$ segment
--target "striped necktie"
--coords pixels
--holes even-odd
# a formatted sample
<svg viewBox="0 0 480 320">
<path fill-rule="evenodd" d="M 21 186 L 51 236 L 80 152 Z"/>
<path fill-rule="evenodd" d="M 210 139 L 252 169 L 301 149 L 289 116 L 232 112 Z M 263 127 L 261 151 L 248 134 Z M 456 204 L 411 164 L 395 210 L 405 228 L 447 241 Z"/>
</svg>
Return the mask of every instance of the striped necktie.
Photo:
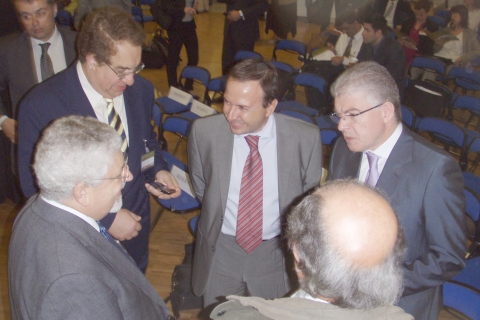
<svg viewBox="0 0 480 320">
<path fill-rule="evenodd" d="M 40 44 L 42 52 L 40 60 L 41 71 L 42 81 L 44 81 L 54 75 L 54 71 L 52 62 L 50 57 L 48 53 L 48 49 L 50 45 L 50 43 L 46 42 L 47 43 Z"/>
<path fill-rule="evenodd" d="M 249 135 L 245 137 L 250 149 L 250 152 L 246 160 L 242 176 L 239 201 L 238 209 L 236 235 L 236 241 L 247 253 L 251 252 L 262 243 L 263 227 L 263 165 L 261 156 L 258 147 L 259 136 Z"/>
<path fill-rule="evenodd" d="M 128 153 L 128 143 L 123 125 L 119 116 L 114 107 L 114 104 L 113 99 L 105 98 L 104 98 L 107 103 L 108 123 L 111 127 L 115 129 L 117 133 L 121 136 L 122 140 L 122 144 L 121 148 L 122 152 Z"/>
</svg>

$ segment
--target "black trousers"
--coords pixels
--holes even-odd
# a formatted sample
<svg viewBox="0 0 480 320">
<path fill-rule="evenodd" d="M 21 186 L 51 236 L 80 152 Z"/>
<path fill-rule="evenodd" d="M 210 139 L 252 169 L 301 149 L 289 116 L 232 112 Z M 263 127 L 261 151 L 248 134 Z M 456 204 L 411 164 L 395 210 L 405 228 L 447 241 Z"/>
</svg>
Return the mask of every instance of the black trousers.
<svg viewBox="0 0 480 320">
<path fill-rule="evenodd" d="M 250 51 L 254 51 L 254 47 L 257 37 L 253 34 L 249 36 L 240 37 L 236 37 L 233 35 L 232 28 L 225 29 L 225 32 L 223 41 L 222 58 L 222 74 L 224 75 L 228 74 L 229 70 L 235 63 L 235 56 L 237 52 L 241 50 Z"/>
<path fill-rule="evenodd" d="M 188 61 L 187 66 L 197 66 L 199 57 L 198 50 L 198 38 L 197 38 L 195 22 L 193 20 L 189 22 L 182 22 L 181 26 L 173 30 L 168 30 L 169 43 L 168 52 L 167 64 L 166 68 L 167 72 L 167 77 L 169 86 L 178 87 L 177 69 L 179 62 L 181 49 L 183 45 L 185 45 Z M 193 80 L 187 80 L 184 88 L 189 91 L 193 89 Z"/>
</svg>

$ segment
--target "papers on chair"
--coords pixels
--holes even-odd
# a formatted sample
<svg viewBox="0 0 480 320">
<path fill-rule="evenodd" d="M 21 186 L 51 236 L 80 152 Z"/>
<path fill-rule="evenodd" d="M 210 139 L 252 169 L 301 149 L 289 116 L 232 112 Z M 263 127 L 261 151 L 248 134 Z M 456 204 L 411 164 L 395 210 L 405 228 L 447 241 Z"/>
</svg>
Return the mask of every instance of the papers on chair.
<svg viewBox="0 0 480 320">
<path fill-rule="evenodd" d="M 193 100 L 192 103 L 190 110 L 193 113 L 201 117 L 203 117 L 216 114 L 217 112 L 212 108 L 202 103 L 197 100 Z"/>
<path fill-rule="evenodd" d="M 181 190 L 186 193 L 195 198 L 196 197 L 189 177 L 189 174 L 174 165 L 173 165 L 171 170 L 171 174 L 175 177 L 178 183 Z"/>
<path fill-rule="evenodd" d="M 193 99 L 192 95 L 188 93 L 176 88 L 172 86 L 171 85 L 168 97 L 169 98 L 183 105 L 188 105 Z"/>
<path fill-rule="evenodd" d="M 313 57 L 313 60 L 322 61 L 331 61 L 332 58 L 336 56 L 335 55 L 333 52 L 333 51 L 326 49 L 327 50 L 323 51 L 319 54 L 318 54 Z"/>
</svg>

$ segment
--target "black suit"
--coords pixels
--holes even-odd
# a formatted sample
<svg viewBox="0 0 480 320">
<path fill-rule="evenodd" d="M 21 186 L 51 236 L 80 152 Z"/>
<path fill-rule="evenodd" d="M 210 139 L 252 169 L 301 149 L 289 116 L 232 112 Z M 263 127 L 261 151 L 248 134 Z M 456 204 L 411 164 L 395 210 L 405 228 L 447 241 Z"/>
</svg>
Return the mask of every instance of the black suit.
<svg viewBox="0 0 480 320">
<path fill-rule="evenodd" d="M 413 17 L 414 19 L 414 14 L 411 8 L 409 3 L 403 0 L 398 0 L 397 6 L 395 10 L 393 22 L 394 26 L 401 25 L 405 22 Z M 373 6 L 373 13 L 379 13 L 384 15 L 387 5 L 390 0 L 376 0 Z"/>
<path fill-rule="evenodd" d="M 383 37 L 383 38 L 379 44 L 374 48 L 374 53 L 373 60 L 386 68 L 395 81 L 399 90 L 401 100 L 404 94 L 406 77 L 406 57 L 403 48 L 398 41 L 388 34 Z"/>
<path fill-rule="evenodd" d="M 238 21 L 232 22 L 225 18 L 224 33 L 222 57 L 222 70 L 223 74 L 227 74 L 230 68 L 235 61 L 234 56 L 239 50 L 254 51 L 254 45 L 256 40 L 259 39 L 259 27 L 258 20 L 259 16 L 267 10 L 268 4 L 267 0 L 233 0 L 227 2 L 227 7 L 226 12 L 233 10 L 241 10 L 244 16 L 244 21 L 241 17 Z"/>
</svg>

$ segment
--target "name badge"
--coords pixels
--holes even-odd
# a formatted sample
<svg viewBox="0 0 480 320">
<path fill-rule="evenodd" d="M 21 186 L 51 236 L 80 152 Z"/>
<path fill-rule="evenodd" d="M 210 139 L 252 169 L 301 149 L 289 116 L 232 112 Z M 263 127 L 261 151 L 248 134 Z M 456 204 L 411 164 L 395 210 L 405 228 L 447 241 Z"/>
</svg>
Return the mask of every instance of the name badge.
<svg viewBox="0 0 480 320">
<path fill-rule="evenodd" d="M 170 89 L 168 97 L 169 98 L 183 105 L 187 105 L 191 102 L 193 98 L 190 94 L 171 86 Z"/>
<path fill-rule="evenodd" d="M 150 151 L 142 155 L 141 169 L 142 173 L 151 168 L 153 168 L 154 164 L 154 151 Z"/>
<path fill-rule="evenodd" d="M 175 177 L 181 190 L 189 194 L 190 196 L 195 197 L 195 194 L 193 190 L 193 187 L 190 180 L 189 174 L 174 165 L 173 165 L 171 170 L 171 174 Z"/>
<path fill-rule="evenodd" d="M 190 110 L 193 113 L 201 117 L 203 117 L 215 114 L 217 113 L 214 109 L 202 103 L 197 100 L 193 100 L 192 103 Z"/>
</svg>

